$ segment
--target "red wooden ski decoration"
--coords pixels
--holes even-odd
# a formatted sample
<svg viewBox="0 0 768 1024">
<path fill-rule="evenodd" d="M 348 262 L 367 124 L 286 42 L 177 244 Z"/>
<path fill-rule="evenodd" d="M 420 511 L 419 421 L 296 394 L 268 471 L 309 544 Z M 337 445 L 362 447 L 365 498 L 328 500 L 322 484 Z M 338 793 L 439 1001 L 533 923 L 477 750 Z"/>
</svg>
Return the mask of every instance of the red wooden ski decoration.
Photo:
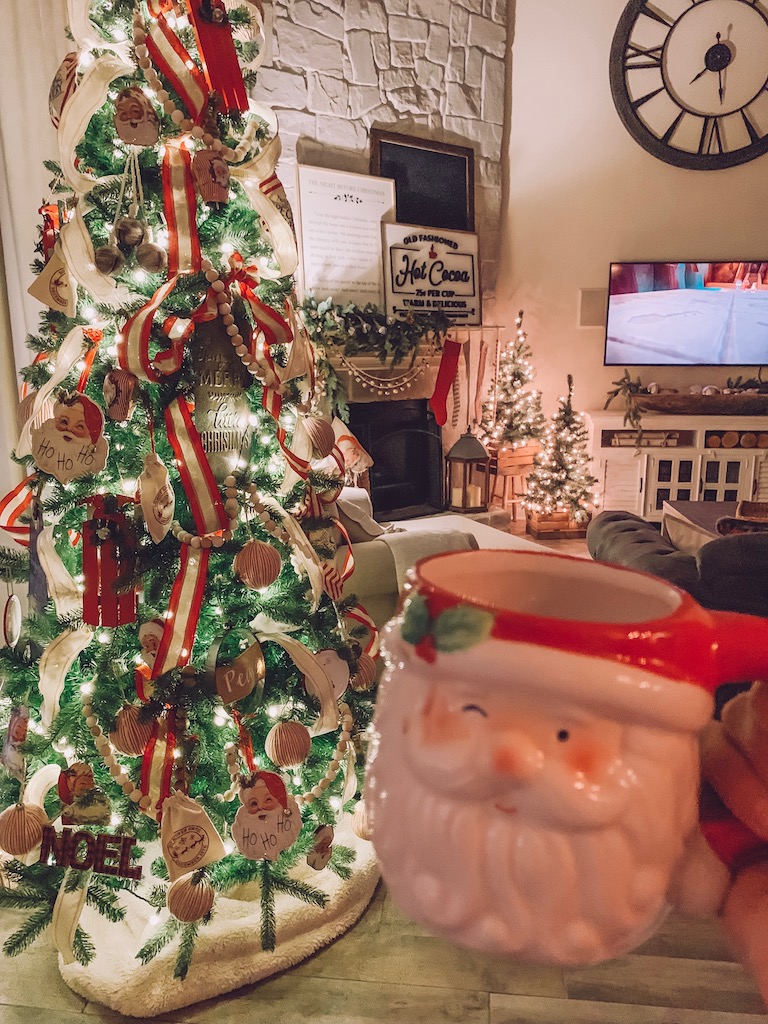
<svg viewBox="0 0 768 1024">
<path fill-rule="evenodd" d="M 231 27 L 223 0 L 191 0 L 188 4 L 188 15 L 194 29 L 205 76 L 210 90 L 216 92 L 221 102 L 221 112 L 246 111 L 250 108 L 234 44 Z"/>
<path fill-rule="evenodd" d="M 93 506 L 93 517 L 83 524 L 83 620 L 87 625 L 115 627 L 136 621 L 136 589 L 118 592 L 116 587 L 135 572 L 137 553 L 136 537 L 124 513 L 117 506 L 133 500 L 120 496 L 117 502 L 110 495 L 93 495 L 86 501 Z"/>
</svg>

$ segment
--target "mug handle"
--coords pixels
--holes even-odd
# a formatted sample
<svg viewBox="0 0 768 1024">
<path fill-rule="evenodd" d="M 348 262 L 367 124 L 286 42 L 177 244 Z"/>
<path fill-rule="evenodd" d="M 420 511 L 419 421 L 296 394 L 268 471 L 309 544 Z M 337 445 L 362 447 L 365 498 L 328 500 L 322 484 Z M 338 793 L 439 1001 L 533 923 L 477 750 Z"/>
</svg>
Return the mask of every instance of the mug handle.
<svg viewBox="0 0 768 1024">
<path fill-rule="evenodd" d="M 768 679 L 768 619 L 756 616 L 732 612 L 712 611 L 714 637 L 712 649 L 714 664 L 714 686 L 729 682 L 752 681 L 758 679 Z"/>
</svg>

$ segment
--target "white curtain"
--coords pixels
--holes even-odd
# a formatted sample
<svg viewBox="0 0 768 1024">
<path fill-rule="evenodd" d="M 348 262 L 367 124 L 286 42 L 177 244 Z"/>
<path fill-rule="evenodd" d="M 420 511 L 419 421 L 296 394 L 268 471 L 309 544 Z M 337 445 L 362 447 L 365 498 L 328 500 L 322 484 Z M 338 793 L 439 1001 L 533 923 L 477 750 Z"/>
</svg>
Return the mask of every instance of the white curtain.
<svg viewBox="0 0 768 1024">
<path fill-rule="evenodd" d="M 56 136 L 48 115 L 48 91 L 56 70 L 73 43 L 66 37 L 66 0 L 3 0 L 2 51 L 0 70 L 0 498 L 20 477 L 20 469 L 7 458 L 17 439 L 16 412 L 18 401 L 17 370 L 32 360 L 24 342 L 28 333 L 36 333 L 41 306 L 26 293 L 33 279 L 30 267 L 41 221 L 38 210 L 46 196 L 51 175 L 43 166 L 44 159 L 58 159 Z"/>
</svg>

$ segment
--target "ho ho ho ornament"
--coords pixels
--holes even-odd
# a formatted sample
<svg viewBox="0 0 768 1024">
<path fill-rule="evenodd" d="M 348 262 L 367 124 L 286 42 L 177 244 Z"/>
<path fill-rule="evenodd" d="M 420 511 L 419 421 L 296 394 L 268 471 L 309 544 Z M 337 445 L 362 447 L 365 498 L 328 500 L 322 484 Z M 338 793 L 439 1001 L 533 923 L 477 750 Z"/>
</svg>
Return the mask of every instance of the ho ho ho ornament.
<svg viewBox="0 0 768 1024">
<path fill-rule="evenodd" d="M 284 782 L 275 772 L 258 771 L 241 779 L 239 797 L 242 804 L 235 817 L 231 830 L 232 836 L 241 854 L 249 859 L 275 861 L 281 853 L 292 845 L 301 831 L 302 821 L 298 806 L 293 796 L 287 792 Z"/>
<path fill-rule="evenodd" d="M 31 432 L 33 459 L 40 470 L 53 476 L 62 484 L 77 478 L 97 473 L 105 468 L 108 452 L 108 443 L 103 435 L 104 419 L 102 411 L 92 400 L 78 393 L 60 395 L 54 404 L 53 417 Z"/>
</svg>

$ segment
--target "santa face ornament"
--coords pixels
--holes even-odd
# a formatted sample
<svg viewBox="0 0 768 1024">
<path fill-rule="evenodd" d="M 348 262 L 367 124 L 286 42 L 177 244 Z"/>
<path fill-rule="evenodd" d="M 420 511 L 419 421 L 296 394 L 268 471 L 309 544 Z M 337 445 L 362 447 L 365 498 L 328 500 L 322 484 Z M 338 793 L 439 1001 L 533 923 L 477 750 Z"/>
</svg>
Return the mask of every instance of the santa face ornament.
<svg viewBox="0 0 768 1024">
<path fill-rule="evenodd" d="M 108 452 L 108 443 L 103 435 L 104 417 L 100 409 L 93 401 L 78 393 L 60 395 L 54 405 L 54 415 L 31 433 L 34 462 L 40 470 L 53 476 L 62 484 L 77 478 L 97 473 L 105 468 Z"/>
<path fill-rule="evenodd" d="M 396 903 L 413 918 L 455 943 L 533 962 L 566 965 L 593 963 L 622 954 L 645 940 L 666 912 L 672 877 L 683 865 L 697 828 L 698 732 L 711 716 L 711 692 L 726 678 L 756 678 L 768 663 L 768 625 L 764 620 L 705 611 L 675 587 L 644 575 L 579 559 L 516 551 L 472 551 L 427 558 L 413 569 L 402 612 L 385 629 L 387 669 L 379 696 L 365 788 L 365 805 L 373 820 L 373 841 L 386 883 Z M 759 642 L 746 639 L 759 629 Z"/>
<path fill-rule="evenodd" d="M 239 797 L 243 806 L 237 812 L 232 827 L 232 836 L 240 852 L 248 859 L 275 861 L 281 852 L 292 845 L 302 828 L 302 821 L 298 806 L 293 796 L 287 793 L 285 785 L 280 776 L 273 772 L 259 771 L 242 780 Z"/>
<path fill-rule="evenodd" d="M 121 140 L 128 144 L 143 147 L 153 146 L 157 143 L 159 136 L 159 125 L 157 115 L 152 104 L 140 87 L 130 86 L 122 89 L 116 98 L 114 123 L 116 131 Z"/>
</svg>

